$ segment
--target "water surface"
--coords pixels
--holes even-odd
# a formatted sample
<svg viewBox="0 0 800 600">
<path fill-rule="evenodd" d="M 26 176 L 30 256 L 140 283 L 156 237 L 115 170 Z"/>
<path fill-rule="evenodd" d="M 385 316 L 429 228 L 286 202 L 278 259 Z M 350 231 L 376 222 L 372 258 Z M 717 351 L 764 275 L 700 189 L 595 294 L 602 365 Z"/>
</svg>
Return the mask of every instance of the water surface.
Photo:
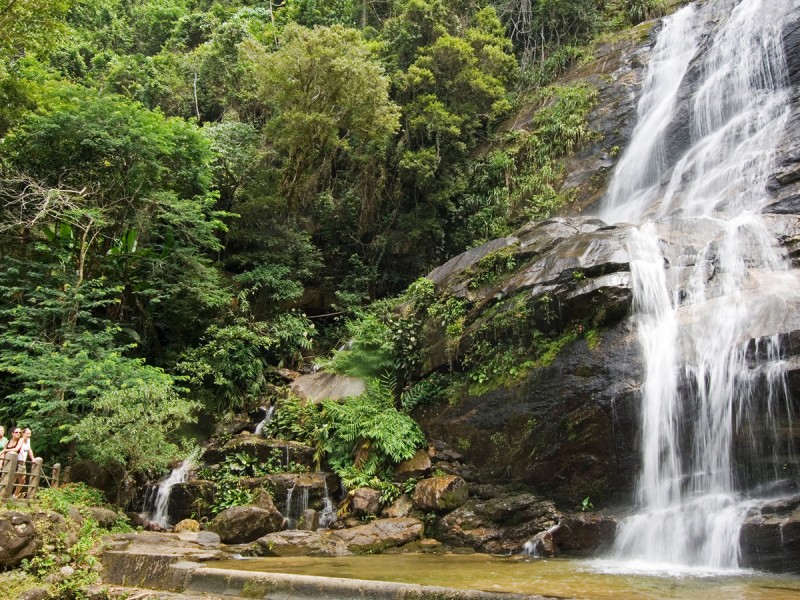
<svg viewBox="0 0 800 600">
<path fill-rule="evenodd" d="M 210 567 L 266 572 L 372 580 L 499 592 L 508 592 L 590 600 L 630 598 L 644 599 L 707 600 L 718 598 L 729 600 L 777 600 L 800 599 L 800 577 L 774 575 L 742 570 L 730 572 L 698 571 L 693 574 L 673 574 L 663 576 L 641 573 L 620 572 L 618 564 L 602 561 L 583 561 L 564 559 L 532 559 L 520 557 L 501 557 L 482 554 L 457 555 L 402 554 L 362 556 L 330 557 L 249 558 L 208 563 Z"/>
</svg>

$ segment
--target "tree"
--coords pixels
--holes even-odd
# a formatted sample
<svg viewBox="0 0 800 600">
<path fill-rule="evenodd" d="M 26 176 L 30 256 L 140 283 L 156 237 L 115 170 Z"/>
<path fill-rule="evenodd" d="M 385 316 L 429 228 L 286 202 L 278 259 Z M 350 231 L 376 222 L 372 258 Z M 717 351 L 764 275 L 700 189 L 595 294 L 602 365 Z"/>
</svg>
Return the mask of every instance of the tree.
<svg viewBox="0 0 800 600">
<path fill-rule="evenodd" d="M 196 126 L 179 119 L 170 119 L 113 95 L 100 95 L 72 86 L 60 86 L 45 99 L 39 112 L 26 117 L 3 141 L 10 167 L 27 168 L 27 176 L 47 189 L 69 188 L 83 191 L 71 204 L 56 212 L 52 203 L 46 218 L 29 217 L 17 223 L 18 235 L 42 236 L 43 226 L 56 230 L 65 224 L 72 228 L 75 242 L 69 248 L 77 276 L 73 286 L 104 275 L 119 292 L 114 317 L 133 326 L 144 345 L 157 351 L 165 339 L 184 344 L 186 335 L 193 339 L 205 328 L 198 322 L 229 302 L 230 296 L 218 273 L 212 269 L 208 253 L 221 250 L 217 234 L 224 228 L 223 215 L 214 211 L 215 195 L 210 190 L 212 156 L 207 142 Z M 8 203 L 19 204 L 19 192 L 7 187 Z"/>
<path fill-rule="evenodd" d="M 274 54 L 252 45 L 251 52 L 257 66 L 256 74 L 264 103 L 271 115 L 265 130 L 270 147 L 275 152 L 281 174 L 279 195 L 286 201 L 288 211 L 300 209 L 310 204 L 319 193 L 329 189 L 342 177 L 339 170 L 344 168 L 344 179 L 355 182 L 364 195 L 364 203 L 377 200 L 366 195 L 375 184 L 373 169 L 367 168 L 372 160 L 379 159 L 398 126 L 398 112 L 388 95 L 389 80 L 358 31 L 340 26 L 320 27 L 312 30 L 291 24 L 284 31 L 282 46 Z"/>
</svg>

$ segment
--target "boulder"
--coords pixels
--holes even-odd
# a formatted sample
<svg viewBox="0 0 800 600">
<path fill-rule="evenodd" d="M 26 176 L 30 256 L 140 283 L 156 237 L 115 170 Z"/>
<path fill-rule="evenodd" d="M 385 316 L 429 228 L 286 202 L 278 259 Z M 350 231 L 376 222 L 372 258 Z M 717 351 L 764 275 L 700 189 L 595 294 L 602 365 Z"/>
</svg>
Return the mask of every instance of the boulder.
<svg viewBox="0 0 800 600">
<path fill-rule="evenodd" d="M 127 517 L 109 508 L 103 507 L 87 507 L 86 509 L 93 520 L 96 521 L 99 526 L 106 529 L 110 529 L 121 520 L 127 520 Z"/>
<path fill-rule="evenodd" d="M 557 509 L 552 501 L 531 493 L 515 491 L 504 487 L 486 486 L 477 486 L 475 490 L 476 495 L 468 500 L 464 505 L 441 518 L 435 525 L 436 538 L 455 547 L 469 547 L 481 552 L 503 554 L 520 552 L 526 542 L 538 533 L 554 526 L 562 517 L 562 513 Z"/>
<path fill-rule="evenodd" d="M 447 475 L 420 480 L 417 484 L 412 497 L 413 502 L 416 507 L 425 512 L 444 512 L 456 509 L 466 502 L 469 492 L 469 487 L 465 480 L 455 475 Z"/>
<path fill-rule="evenodd" d="M 396 518 L 409 516 L 414 507 L 412 499 L 409 494 L 404 494 L 396 499 L 392 504 L 381 511 L 381 517 L 386 518 Z"/>
<path fill-rule="evenodd" d="M 431 469 L 431 459 L 426 450 L 422 449 L 417 451 L 412 458 L 398 464 L 395 469 L 394 476 L 394 480 L 398 482 L 403 482 L 409 479 L 423 477 L 429 474 Z"/>
<path fill-rule="evenodd" d="M 350 499 L 350 514 L 354 517 L 358 518 L 377 515 L 380 508 L 381 500 L 381 492 L 370 488 L 357 488 L 351 492 Z"/>
<path fill-rule="evenodd" d="M 0 514 L 0 567 L 14 567 L 18 565 L 25 559 L 32 558 L 41 546 L 41 541 L 37 534 L 33 517 L 30 513 L 23 513 L 16 511 L 5 511 Z"/>
<path fill-rule="evenodd" d="M 420 520 L 412 518 L 392 518 L 388 519 L 379 519 L 367 524 L 351 528 L 333 531 L 330 536 L 343 542 L 351 552 L 358 554 L 374 553 L 390 548 L 402 546 L 422 537 L 424 526 Z"/>
<path fill-rule="evenodd" d="M 313 509 L 306 509 L 301 516 L 297 528 L 302 530 L 311 531 L 319 530 L 320 518 L 319 512 Z"/>
<path fill-rule="evenodd" d="M 172 487 L 169 499 L 168 513 L 171 520 L 178 521 L 189 518 L 211 517 L 210 507 L 214 504 L 216 485 L 213 481 L 194 479 L 189 481 L 176 484 Z"/>
<path fill-rule="evenodd" d="M 352 554 L 342 540 L 320 532 L 296 530 L 287 530 L 266 535 L 257 540 L 257 546 L 256 553 L 261 555 L 285 557 L 296 556 L 340 556 Z"/>
<path fill-rule="evenodd" d="M 271 511 L 253 506 L 235 506 L 222 511 L 208 524 L 207 529 L 218 534 L 224 543 L 233 544 L 239 544 L 253 541 L 267 534 L 280 530 L 283 524 L 284 518 L 278 511 Z"/>
<path fill-rule="evenodd" d="M 613 542 L 617 526 L 617 518 L 598 514 L 586 513 L 575 513 L 564 517 L 559 524 L 552 532 L 552 538 L 555 545 L 556 553 L 564 553 L 574 556 L 594 556 L 606 549 L 610 548 Z"/>
<path fill-rule="evenodd" d="M 358 378 L 340 375 L 322 371 L 300 376 L 290 384 L 291 390 L 300 397 L 317 404 L 324 399 L 341 399 L 346 397 L 359 396 L 365 391 L 364 381 Z"/>
<path fill-rule="evenodd" d="M 200 523 L 193 519 L 183 519 L 174 526 L 172 531 L 175 533 L 194 532 L 199 532 L 201 529 Z"/>
</svg>

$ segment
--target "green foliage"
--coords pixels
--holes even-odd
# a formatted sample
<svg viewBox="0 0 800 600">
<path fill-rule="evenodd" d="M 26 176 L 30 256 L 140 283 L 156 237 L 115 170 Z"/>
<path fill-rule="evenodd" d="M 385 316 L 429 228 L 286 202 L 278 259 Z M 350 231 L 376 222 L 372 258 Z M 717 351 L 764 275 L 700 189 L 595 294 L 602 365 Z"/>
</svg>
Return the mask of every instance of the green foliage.
<svg viewBox="0 0 800 600">
<path fill-rule="evenodd" d="M 261 461 L 256 457 L 244 452 L 238 452 L 226 455 L 224 462 L 216 469 L 202 469 L 198 476 L 216 483 L 214 502 L 209 509 L 212 514 L 216 514 L 227 508 L 252 504 L 255 497 L 254 491 L 244 488 L 241 483 L 241 478 L 256 478 L 271 474 L 289 472 L 306 472 L 306 468 L 295 463 L 284 465 L 280 449 L 274 447 L 266 461 Z"/>
<path fill-rule="evenodd" d="M 504 232 L 504 227 L 547 218 L 565 206 L 572 199 L 566 194 L 558 191 L 565 175 L 565 158 L 582 144 L 594 139 L 595 134 L 588 128 L 586 118 L 597 99 L 596 90 L 582 85 L 565 87 L 548 87 L 536 93 L 536 98 L 527 100 L 543 107 L 534 113 L 530 127 L 526 131 L 507 134 L 503 150 L 491 153 L 475 165 L 468 190 L 460 204 L 458 214 L 468 227 L 463 232 L 481 240 Z"/>
<path fill-rule="evenodd" d="M 666 15 L 667 7 L 665 0 L 625 0 L 624 5 L 624 9 L 628 18 L 632 24 L 637 24 L 646 20 Z"/>
<path fill-rule="evenodd" d="M 354 177 L 370 176 L 372 169 L 363 169 L 364 164 L 384 148 L 398 126 L 398 111 L 388 96 L 388 80 L 358 31 L 337 26 L 310 29 L 290 24 L 284 30 L 282 43 L 277 51 L 270 53 L 253 45 L 249 48 L 256 63 L 261 94 L 273 117 L 267 122 L 266 133 L 273 149 L 282 158 L 281 194 L 290 209 L 299 209 L 309 204 L 317 194 L 329 187 L 332 167 L 350 169 Z M 374 184 L 368 178 L 363 184 Z"/>
<path fill-rule="evenodd" d="M 514 270 L 517 264 L 515 255 L 512 248 L 504 248 L 490 253 L 479 260 L 470 270 L 471 275 L 469 286 L 472 289 L 478 289 L 490 285 L 496 281 L 502 276 Z"/>
<path fill-rule="evenodd" d="M 300 360 L 302 352 L 310 348 L 315 326 L 301 313 L 288 312 L 279 315 L 269 321 L 260 321 L 242 316 L 234 317 L 233 324 L 224 326 L 210 325 L 199 345 L 185 351 L 176 368 L 188 377 L 189 384 L 200 393 L 205 392 L 204 399 L 207 406 L 213 410 L 225 411 L 243 408 L 249 398 L 258 397 L 264 393 L 270 377 L 270 365 L 296 364 Z M 246 311 L 247 303 L 242 301 L 241 310 Z"/>
<path fill-rule="evenodd" d="M 141 474 L 147 471 L 162 470 L 180 454 L 180 448 L 174 442 L 182 425 L 194 421 L 194 414 L 199 408 L 198 403 L 181 398 L 169 376 L 164 375 L 160 381 L 140 381 L 136 387 L 107 390 L 94 401 L 92 411 L 73 427 L 64 437 L 64 441 L 76 441 L 83 454 L 101 465 L 112 465 L 122 463 L 130 474 Z M 98 377 L 108 377 L 108 372 L 99 372 Z"/>
<path fill-rule="evenodd" d="M 63 515 L 68 516 L 70 507 L 79 507 L 102 506 L 106 504 L 102 492 L 83 483 L 67 483 L 55 488 L 44 488 L 39 490 L 36 495 L 36 503 L 44 509 L 56 511 Z"/>
<path fill-rule="evenodd" d="M 417 449 L 425 443 L 425 437 L 419 427 L 411 418 L 395 409 L 393 403 L 393 392 L 390 386 L 373 379 L 367 382 L 367 390 L 359 397 L 346 399 L 343 403 L 330 400 L 323 401 L 323 418 L 330 423 L 330 434 L 327 441 L 328 459 L 332 467 L 348 488 L 367 484 L 374 478 L 388 479 L 395 464 L 412 457 Z"/>
<path fill-rule="evenodd" d="M 437 372 L 434 372 L 424 379 L 416 383 L 403 391 L 400 397 L 400 405 L 405 412 L 409 412 L 420 406 L 436 404 L 444 400 L 446 396 L 448 383 L 447 376 Z"/>
</svg>

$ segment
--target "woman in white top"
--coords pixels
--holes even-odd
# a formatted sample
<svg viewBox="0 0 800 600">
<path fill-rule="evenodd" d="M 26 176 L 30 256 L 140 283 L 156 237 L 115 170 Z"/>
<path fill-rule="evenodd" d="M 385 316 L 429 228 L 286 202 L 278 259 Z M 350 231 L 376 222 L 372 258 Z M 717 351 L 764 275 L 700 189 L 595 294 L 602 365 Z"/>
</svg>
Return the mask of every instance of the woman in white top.
<svg viewBox="0 0 800 600">
<path fill-rule="evenodd" d="M 30 428 L 26 428 L 22 433 L 21 439 L 18 448 L 17 478 L 16 482 L 17 486 L 12 497 L 21 497 L 23 488 L 22 486 L 26 483 L 26 461 L 32 462 L 35 458 L 31 448 L 30 439 L 32 432 Z"/>
</svg>

